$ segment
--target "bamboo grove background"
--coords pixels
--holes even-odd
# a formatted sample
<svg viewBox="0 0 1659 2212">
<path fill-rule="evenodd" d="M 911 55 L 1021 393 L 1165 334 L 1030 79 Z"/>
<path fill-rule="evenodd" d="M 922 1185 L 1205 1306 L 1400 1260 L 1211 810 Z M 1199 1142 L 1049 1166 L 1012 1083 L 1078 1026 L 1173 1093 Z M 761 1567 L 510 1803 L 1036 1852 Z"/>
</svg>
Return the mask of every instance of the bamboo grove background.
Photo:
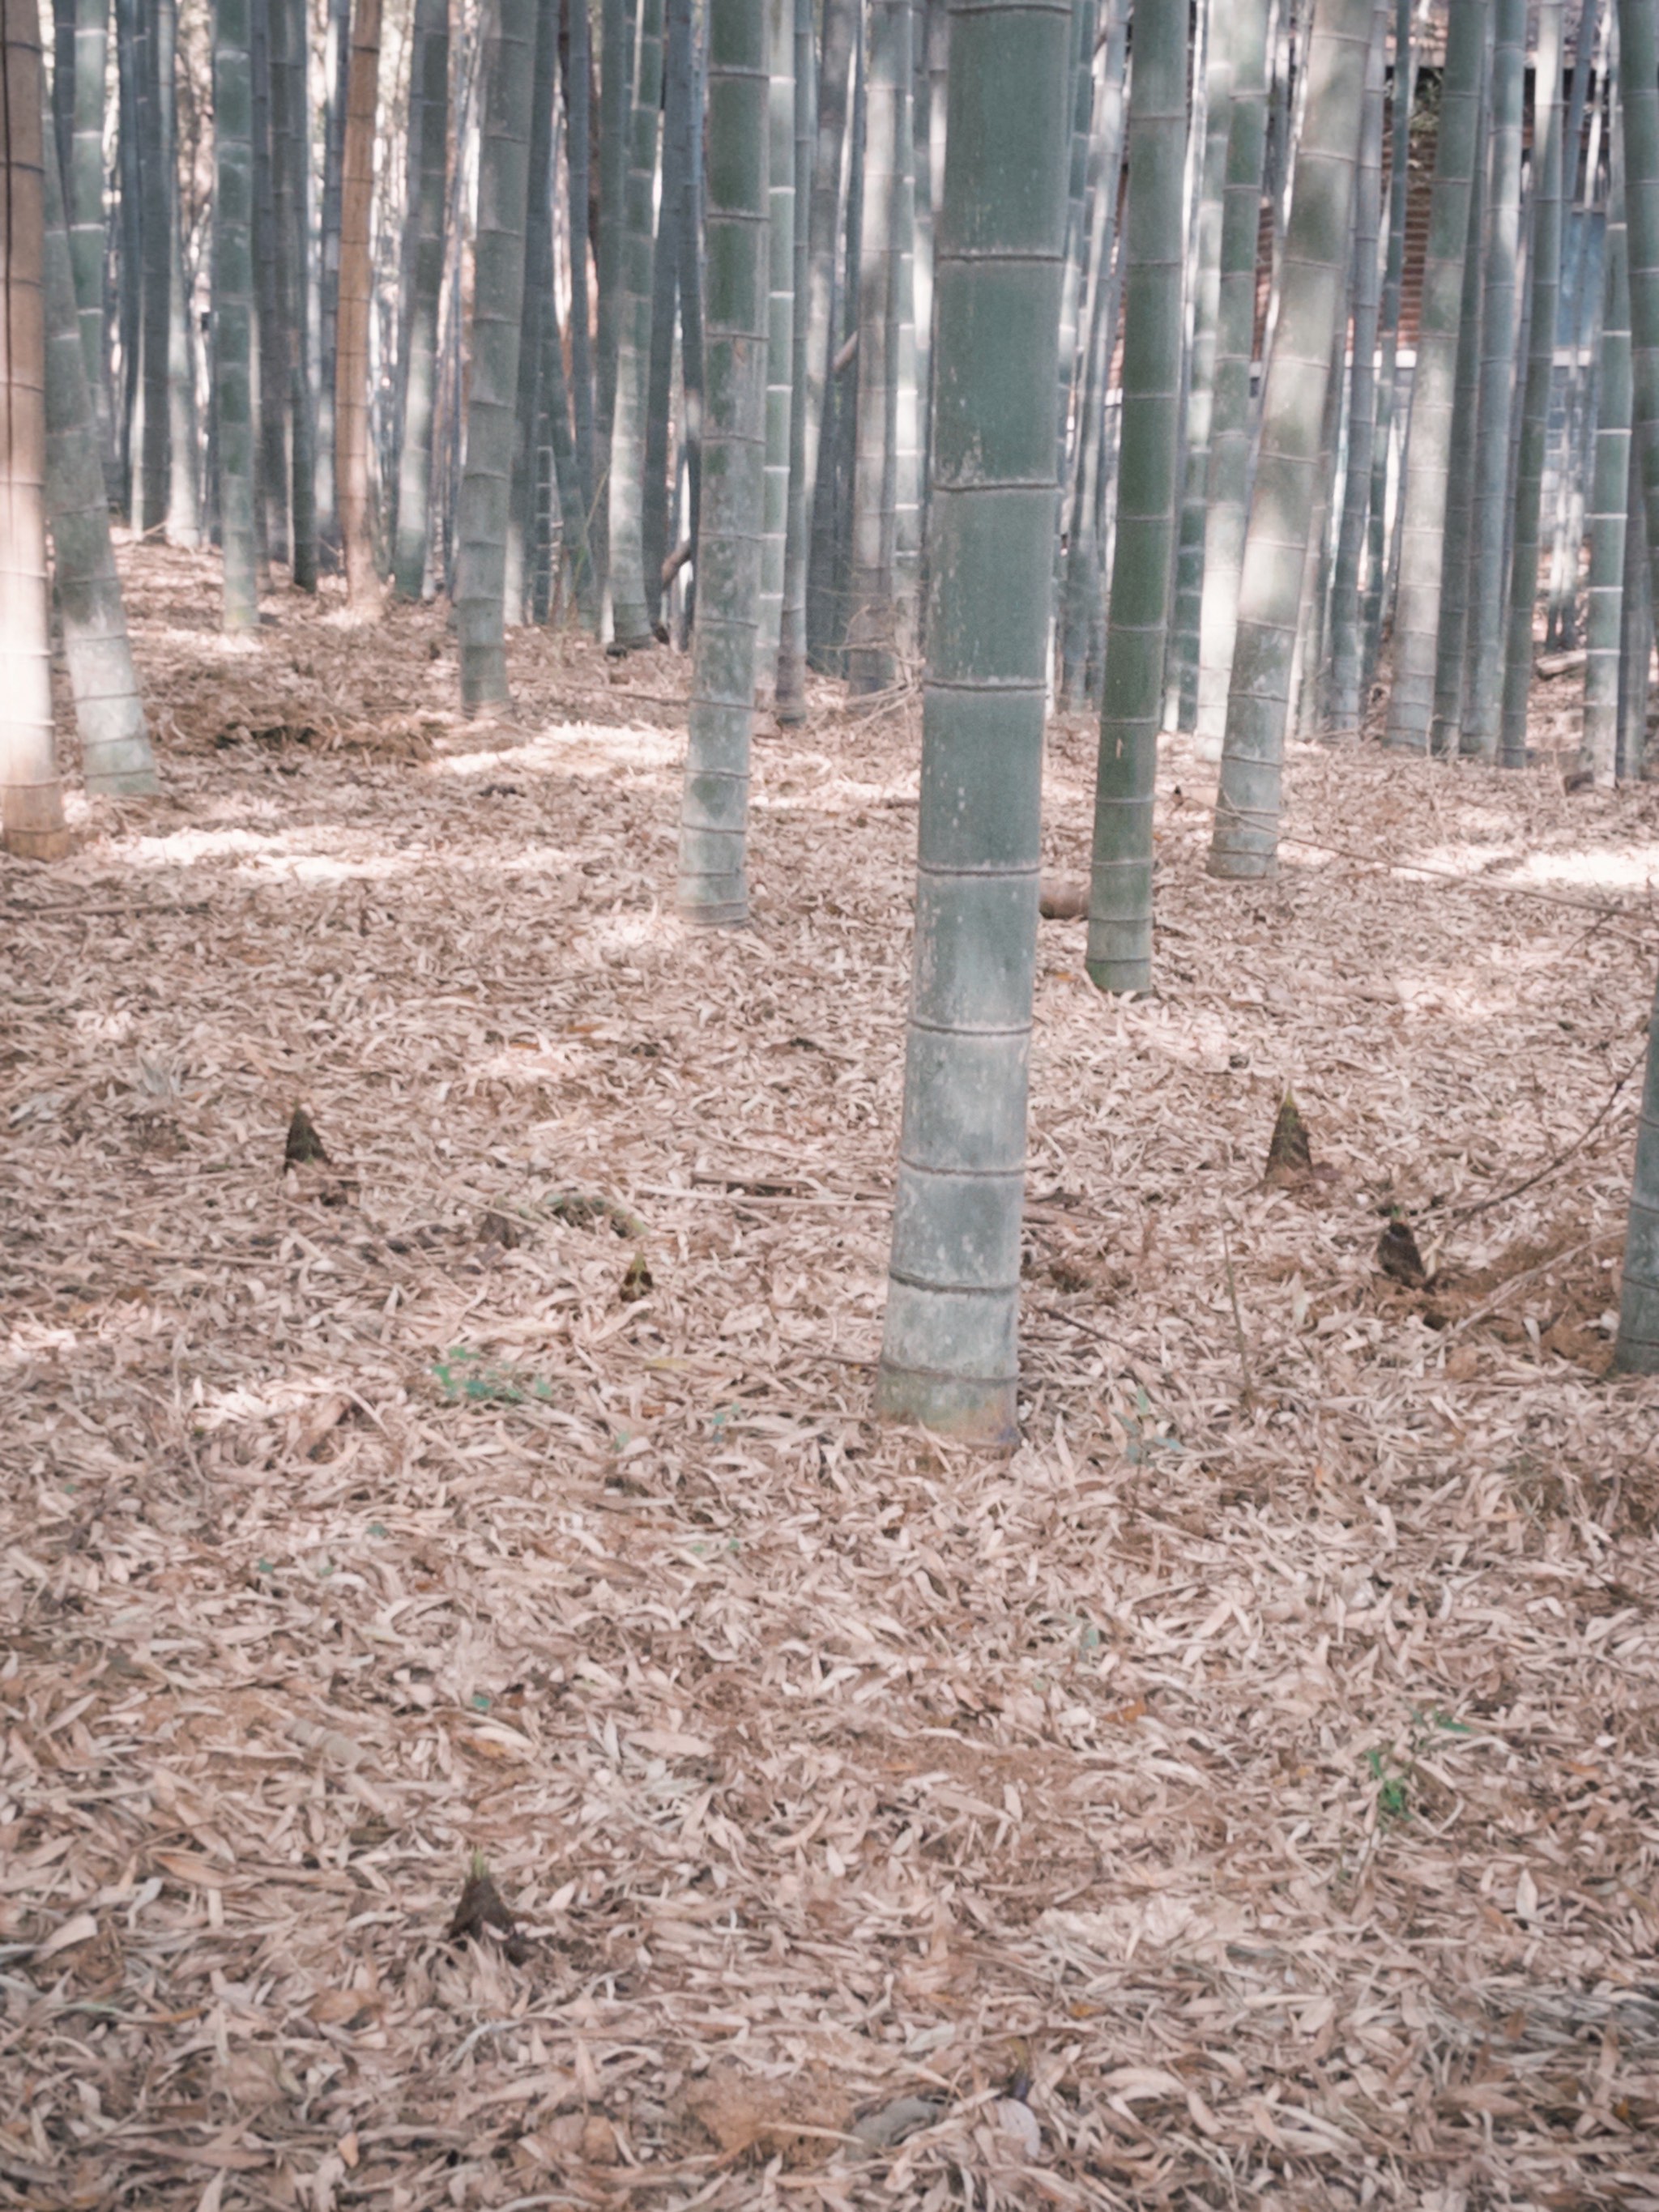
<svg viewBox="0 0 1659 2212">
<path fill-rule="evenodd" d="M 389 592 L 451 603 L 466 710 L 507 702 L 507 630 L 525 623 L 580 623 L 618 655 L 677 644 L 694 657 L 678 902 L 694 923 L 744 920 L 750 738 L 757 701 L 786 723 L 805 715 L 809 668 L 879 697 L 927 682 L 917 1000 L 902 1159 L 938 1155 L 915 1216 L 968 1273 L 936 1291 L 958 1317 L 994 1291 L 1011 1332 L 970 1358 L 1007 1364 L 1018 1281 L 975 1278 L 973 1177 L 1006 1184 L 997 1249 L 1017 1230 L 1042 740 L 999 807 L 986 804 L 1033 703 L 1099 712 L 1087 973 L 1103 992 L 1153 985 L 1153 787 L 1160 732 L 1185 730 L 1218 769 L 1209 872 L 1249 882 L 1276 869 L 1287 740 L 1356 738 L 1522 769 L 1539 645 L 1583 666 L 1582 778 L 1603 784 L 1644 772 L 1659 520 L 1659 30 L 1644 0 L 1072 0 L 1050 82 L 981 39 L 975 0 L 218 0 L 210 11 L 171 0 L 4 0 L 9 424 L 1 645 L 7 842 L 46 859 L 64 841 L 50 696 L 46 539 L 90 789 L 142 792 L 154 773 L 122 613 L 109 526 L 222 550 L 224 629 L 253 630 L 262 591 L 343 574 L 349 610 L 372 620 Z M 1626 1285 L 1626 1364 L 1659 1362 L 1659 1080 Z M 981 256 L 1030 271 L 1040 347 L 1023 349 L 965 273 Z M 942 777 L 983 811 L 971 850 L 951 828 Z M 1049 52 L 1054 10 L 1030 0 L 1030 35 Z M 992 1102 L 976 1131 L 957 1111 L 969 1093 Z M 1023 143 L 1002 144 L 1017 85 Z M 1025 543 L 1034 487 L 1045 545 Z"/>
<path fill-rule="evenodd" d="M 227 625 L 246 624 L 257 582 L 285 568 L 301 588 L 342 568 L 362 605 L 384 588 L 453 595 L 461 627 L 579 618 L 623 648 L 688 632 L 696 590 L 703 375 L 709 11 L 689 0 L 378 3 L 228 0 L 216 10 L 159 0 L 59 0 L 46 31 L 47 90 L 88 386 L 112 511 L 139 532 L 228 546 Z M 1354 0 L 1341 292 L 1310 491 L 1308 570 L 1294 610 L 1298 730 L 1352 732 L 1390 672 L 1389 740 L 1520 757 L 1531 636 L 1525 586 L 1540 547 L 1551 647 L 1586 649 L 1586 767 L 1600 779 L 1641 768 L 1644 597 L 1627 593 L 1628 288 L 1615 22 L 1604 3 Z M 1312 0 L 1176 10 L 1181 82 L 1163 119 L 1158 257 L 1124 237 L 1128 146 L 1138 30 L 1129 0 L 1079 0 L 1073 10 L 1068 204 L 1060 319 L 1053 690 L 1069 706 L 1099 697 L 1121 483 L 1119 440 L 1161 378 L 1168 475 L 1155 514 L 1122 516 L 1139 566 L 1146 529 L 1176 531 L 1158 715 L 1222 743 L 1247 502 L 1262 457 L 1265 364 L 1307 313 L 1290 221 L 1297 158 L 1309 153 Z M 878 690 L 915 672 L 922 649 L 935 205 L 942 186 L 949 12 L 944 0 L 784 2 L 765 9 L 766 115 L 746 118 L 766 179 L 766 367 L 759 677 L 798 713 L 805 664 Z M 1158 9 L 1141 0 L 1138 52 L 1145 80 Z M 246 477 L 253 567 L 240 560 Z"/>
</svg>

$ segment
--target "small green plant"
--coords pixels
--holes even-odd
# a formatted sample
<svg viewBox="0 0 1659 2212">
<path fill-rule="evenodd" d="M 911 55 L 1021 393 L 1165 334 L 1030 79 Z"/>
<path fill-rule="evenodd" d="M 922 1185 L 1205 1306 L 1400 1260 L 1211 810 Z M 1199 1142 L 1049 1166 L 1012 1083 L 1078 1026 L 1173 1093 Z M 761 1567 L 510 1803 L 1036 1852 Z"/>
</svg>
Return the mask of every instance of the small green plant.
<svg viewBox="0 0 1659 2212">
<path fill-rule="evenodd" d="M 1376 1800 L 1379 1814 L 1384 1820 L 1400 1820 L 1407 1816 L 1412 1809 L 1408 1775 L 1395 1765 L 1391 1747 L 1373 1748 L 1364 1754 L 1370 1777 L 1377 1784 Z"/>
<path fill-rule="evenodd" d="M 433 1371 L 447 1404 L 520 1404 L 528 1400 L 544 1401 L 552 1397 L 551 1387 L 544 1381 L 509 1367 L 494 1367 L 484 1363 L 480 1354 L 465 1347 L 453 1347 L 434 1364 Z"/>
</svg>

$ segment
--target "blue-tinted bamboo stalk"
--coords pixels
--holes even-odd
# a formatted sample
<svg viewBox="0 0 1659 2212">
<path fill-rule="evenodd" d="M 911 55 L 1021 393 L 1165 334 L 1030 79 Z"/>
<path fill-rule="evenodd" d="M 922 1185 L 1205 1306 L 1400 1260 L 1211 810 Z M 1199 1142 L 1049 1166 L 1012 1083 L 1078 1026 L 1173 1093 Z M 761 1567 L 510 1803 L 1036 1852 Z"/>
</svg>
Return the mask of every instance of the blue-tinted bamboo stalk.
<svg viewBox="0 0 1659 2212">
<path fill-rule="evenodd" d="M 1020 1237 L 1040 846 L 1040 787 L 1054 504 L 1054 404 L 1066 211 L 1069 10 L 1063 0 L 957 0 L 952 14 L 945 184 L 936 233 L 937 324 L 932 530 L 915 957 L 887 1311 L 876 1400 L 878 1413 L 983 1445 L 1006 1446 L 1016 1435 Z"/>
</svg>

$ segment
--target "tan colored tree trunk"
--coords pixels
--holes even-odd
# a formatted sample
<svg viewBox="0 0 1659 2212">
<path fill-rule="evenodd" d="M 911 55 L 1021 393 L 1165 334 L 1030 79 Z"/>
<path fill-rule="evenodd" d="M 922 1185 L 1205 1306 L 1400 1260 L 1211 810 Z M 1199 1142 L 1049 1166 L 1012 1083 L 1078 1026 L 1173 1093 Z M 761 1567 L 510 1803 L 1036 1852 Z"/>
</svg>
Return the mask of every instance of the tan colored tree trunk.
<svg viewBox="0 0 1659 2212">
<path fill-rule="evenodd" d="M 44 494 L 45 453 L 43 257 L 44 253 L 44 149 L 40 27 L 35 0 L 0 0 L 0 839 L 8 851 L 38 860 L 59 858 L 69 848 L 56 762 L 51 694 Z"/>
<path fill-rule="evenodd" d="M 337 508 L 351 608 L 364 613 L 378 611 L 382 592 L 374 562 L 369 511 L 368 336 L 373 283 L 370 228 L 382 0 L 356 0 L 352 21 L 343 160 L 336 366 L 335 453 Z"/>
</svg>

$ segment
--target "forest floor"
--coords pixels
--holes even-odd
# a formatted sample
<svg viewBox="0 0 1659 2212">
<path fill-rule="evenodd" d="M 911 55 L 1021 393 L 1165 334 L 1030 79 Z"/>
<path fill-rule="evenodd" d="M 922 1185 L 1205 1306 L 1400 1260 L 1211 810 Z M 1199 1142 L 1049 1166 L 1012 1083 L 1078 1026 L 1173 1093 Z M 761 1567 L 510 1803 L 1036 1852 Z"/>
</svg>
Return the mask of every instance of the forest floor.
<svg viewBox="0 0 1659 2212">
<path fill-rule="evenodd" d="M 519 635 L 511 720 L 463 725 L 451 641 L 429 610 L 352 629 L 336 600 L 276 596 L 253 644 L 222 641 L 209 561 L 124 556 L 164 763 L 159 800 L 82 808 L 76 854 L 51 872 L 0 861 L 6 975 L 0 1020 L 0 2202 L 37 2208 L 556 2207 L 1659 2206 L 1659 1398 L 1605 1376 L 1647 1012 L 1659 955 L 1659 789 L 1567 794 L 1552 757 L 1522 775 L 1298 747 L 1283 872 L 1257 890 L 1205 877 L 1211 773 L 1174 744 L 1160 785 L 1158 997 L 1103 1003 L 1081 975 L 1082 923 L 1043 923 L 1034 1071 L 1023 1448 L 988 1460 L 872 1426 L 904 1020 L 919 715 L 913 702 L 848 713 L 826 686 L 805 730 L 758 743 L 750 930 L 690 935 L 671 911 L 686 664 Z M 1054 732 L 1046 820 L 1056 871 L 1085 866 L 1093 738 L 1081 721 Z M 1296 1188 L 1263 1186 L 1269 1131 L 1293 1083 L 1318 1170 Z M 450 1935 L 476 1851 L 516 1920 L 511 1935 Z M 1389 1206 L 1407 1208 L 1435 1281 L 1404 1286 L 1376 1258 Z M 284 1170 L 284 1132 L 303 1103 L 328 1158 Z M 1571 727 L 1571 679 L 1540 688 L 1540 744 Z"/>
</svg>

